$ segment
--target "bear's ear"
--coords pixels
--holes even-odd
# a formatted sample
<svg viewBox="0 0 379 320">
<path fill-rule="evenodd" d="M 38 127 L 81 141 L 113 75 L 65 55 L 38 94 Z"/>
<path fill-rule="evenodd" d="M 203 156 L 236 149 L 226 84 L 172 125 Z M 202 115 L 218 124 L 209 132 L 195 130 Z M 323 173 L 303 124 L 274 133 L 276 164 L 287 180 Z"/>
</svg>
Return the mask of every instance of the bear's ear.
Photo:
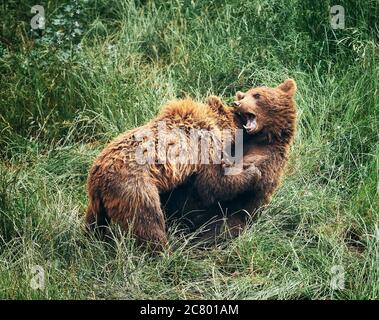
<svg viewBox="0 0 379 320">
<path fill-rule="evenodd" d="M 219 111 L 223 110 L 223 104 L 220 98 L 216 96 L 212 95 L 213 96 L 209 96 L 207 100 L 207 104 L 215 111 Z"/>
<path fill-rule="evenodd" d="M 277 88 L 291 96 L 292 96 L 295 94 L 297 87 L 296 82 L 292 79 L 287 79 L 281 84 L 277 87 Z"/>
<path fill-rule="evenodd" d="M 239 100 L 243 99 L 245 95 L 243 92 L 239 91 L 237 91 L 236 95 L 236 99 Z"/>
</svg>

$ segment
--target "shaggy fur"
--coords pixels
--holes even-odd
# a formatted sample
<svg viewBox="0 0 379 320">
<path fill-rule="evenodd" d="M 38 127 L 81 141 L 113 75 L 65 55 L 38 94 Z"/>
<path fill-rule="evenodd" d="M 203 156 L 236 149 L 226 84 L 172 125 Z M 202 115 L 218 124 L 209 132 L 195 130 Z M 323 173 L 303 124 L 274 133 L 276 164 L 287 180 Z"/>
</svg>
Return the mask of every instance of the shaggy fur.
<svg viewBox="0 0 379 320">
<path fill-rule="evenodd" d="M 141 164 L 136 161 L 136 152 L 141 143 L 135 137 L 150 130 L 156 138 L 159 122 L 164 121 L 168 129 L 179 128 L 185 131 L 187 141 L 191 129 L 219 130 L 228 129 L 234 132 L 240 125 L 233 108 L 223 106 L 218 97 L 210 97 L 207 105 L 195 102 L 189 99 L 175 101 L 168 104 L 163 108 L 157 117 L 145 125 L 120 135 L 107 146 L 95 160 L 88 177 L 88 186 L 89 204 L 86 215 L 86 224 L 90 230 L 95 230 L 103 237 L 110 221 L 117 223 L 126 232 L 131 231 L 140 244 L 149 244 L 152 250 L 160 250 L 167 246 L 165 227 L 165 218 L 161 207 L 160 194 L 169 191 L 182 184 L 190 177 L 194 177 L 194 184 L 196 189 L 202 196 L 202 202 L 210 206 L 213 202 L 230 198 L 242 192 L 252 184 L 258 177 L 255 167 L 248 168 L 238 175 L 227 176 L 223 174 L 223 167 L 219 164 L 184 164 L 171 161 L 161 164 Z M 193 155 L 193 149 L 180 150 L 181 155 L 189 160 Z M 169 141 L 169 144 L 175 144 L 179 141 Z M 222 140 L 221 136 L 217 138 Z"/>
<path fill-rule="evenodd" d="M 235 111 L 246 128 L 244 139 L 244 152 L 243 163 L 248 166 L 255 166 L 258 172 L 257 177 L 248 188 L 238 194 L 232 199 L 224 199 L 218 204 L 210 206 L 200 200 L 204 197 L 196 193 L 196 182 L 190 181 L 176 189 L 169 194 L 162 195 L 162 200 L 165 204 L 165 209 L 170 216 L 184 216 L 187 225 L 191 232 L 212 218 L 218 220 L 210 224 L 207 231 L 200 238 L 212 240 L 223 230 L 225 219 L 220 219 L 226 215 L 226 222 L 229 228 L 230 236 L 234 237 L 244 229 L 248 215 L 253 215 L 260 206 L 268 204 L 273 193 L 279 184 L 289 153 L 289 149 L 294 136 L 296 124 L 296 108 L 294 100 L 296 89 L 296 83 L 291 78 L 275 88 L 260 87 L 251 89 L 245 93 L 237 91 L 235 105 Z"/>
</svg>

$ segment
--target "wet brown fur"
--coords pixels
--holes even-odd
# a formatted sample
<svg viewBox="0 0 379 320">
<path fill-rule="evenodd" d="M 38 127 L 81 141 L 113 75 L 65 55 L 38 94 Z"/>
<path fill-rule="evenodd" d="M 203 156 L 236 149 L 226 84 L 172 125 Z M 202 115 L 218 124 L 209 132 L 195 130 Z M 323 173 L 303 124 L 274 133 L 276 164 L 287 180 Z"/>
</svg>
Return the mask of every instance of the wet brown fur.
<svg viewBox="0 0 379 320">
<path fill-rule="evenodd" d="M 165 229 L 165 218 L 161 206 L 160 195 L 173 189 L 186 182 L 189 177 L 194 177 L 194 184 L 199 192 L 203 195 L 203 189 L 213 197 L 203 197 L 203 201 L 210 205 L 214 202 L 229 198 L 244 191 L 256 177 L 256 171 L 247 169 L 238 175 L 230 176 L 223 175 L 223 167 L 219 164 L 184 164 L 169 162 L 162 164 L 139 164 L 136 160 L 136 151 L 140 143 L 135 137 L 150 129 L 156 137 L 158 122 L 164 121 L 168 129 L 179 128 L 187 133 L 193 128 L 210 130 L 217 129 L 221 130 L 226 129 L 234 130 L 238 128 L 239 122 L 233 108 L 224 106 L 218 97 L 210 97 L 207 104 L 197 103 L 190 99 L 179 100 L 171 102 L 164 106 L 158 116 L 143 126 L 122 134 L 113 140 L 101 153 L 95 160 L 89 173 L 87 187 L 89 198 L 89 203 L 86 215 L 86 224 L 89 230 L 94 230 L 102 237 L 106 234 L 110 221 L 115 222 L 126 232 L 130 231 L 141 244 L 149 244 L 153 250 L 160 250 L 167 246 L 167 239 Z M 186 158 L 192 156 L 192 149 L 184 152 Z"/>
</svg>

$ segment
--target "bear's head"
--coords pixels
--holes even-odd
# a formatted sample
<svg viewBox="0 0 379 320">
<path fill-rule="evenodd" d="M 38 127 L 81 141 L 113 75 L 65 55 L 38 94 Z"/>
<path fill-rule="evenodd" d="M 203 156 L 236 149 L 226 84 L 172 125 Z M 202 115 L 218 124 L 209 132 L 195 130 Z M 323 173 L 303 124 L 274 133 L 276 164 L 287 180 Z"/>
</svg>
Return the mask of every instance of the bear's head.
<svg viewBox="0 0 379 320">
<path fill-rule="evenodd" d="M 296 122 L 296 108 L 294 100 L 294 96 L 296 91 L 296 83 L 293 79 L 288 79 L 275 88 L 259 87 L 253 88 L 245 92 L 236 92 L 236 101 L 234 102 L 235 112 L 238 116 L 247 134 L 266 138 L 270 142 L 277 140 L 288 141 L 292 139 L 295 130 Z"/>
</svg>

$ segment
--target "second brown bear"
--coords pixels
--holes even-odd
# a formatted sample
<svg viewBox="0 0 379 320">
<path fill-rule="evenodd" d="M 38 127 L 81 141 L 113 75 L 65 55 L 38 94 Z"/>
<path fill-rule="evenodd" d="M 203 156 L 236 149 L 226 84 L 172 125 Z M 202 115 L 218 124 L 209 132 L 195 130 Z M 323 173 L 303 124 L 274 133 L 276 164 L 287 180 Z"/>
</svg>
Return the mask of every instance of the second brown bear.
<svg viewBox="0 0 379 320">
<path fill-rule="evenodd" d="M 196 181 L 189 181 L 168 193 L 162 195 L 162 202 L 165 206 L 165 211 L 169 216 L 181 219 L 190 231 L 194 231 L 207 222 L 206 230 L 200 234 L 200 240 L 207 240 L 212 243 L 226 229 L 227 236 L 236 237 L 244 228 L 248 217 L 254 215 L 261 206 L 268 204 L 273 193 L 278 186 L 288 159 L 289 149 L 294 137 L 296 126 L 296 108 L 294 98 L 296 90 L 296 84 L 294 80 L 288 79 L 277 87 L 273 88 L 261 87 L 251 89 L 246 92 L 236 92 L 235 110 L 245 127 L 243 164 L 248 165 L 254 164 L 261 174 L 260 178 L 253 181 L 250 186 L 231 199 L 224 199 L 210 206 L 202 202 L 202 198 L 207 197 L 212 191 L 202 190 L 201 198 L 196 185 Z"/>
</svg>

